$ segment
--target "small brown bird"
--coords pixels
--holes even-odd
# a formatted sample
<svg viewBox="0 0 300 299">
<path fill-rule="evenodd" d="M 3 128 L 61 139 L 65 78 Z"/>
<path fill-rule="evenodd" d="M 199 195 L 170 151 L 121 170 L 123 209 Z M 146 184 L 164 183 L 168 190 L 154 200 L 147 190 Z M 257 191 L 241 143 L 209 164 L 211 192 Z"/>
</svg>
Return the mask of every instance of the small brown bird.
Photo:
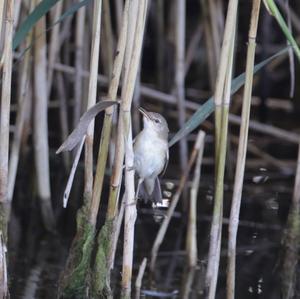
<svg viewBox="0 0 300 299">
<path fill-rule="evenodd" d="M 142 108 L 138 109 L 143 115 L 144 129 L 136 136 L 134 146 L 134 168 L 139 178 L 136 195 L 137 198 L 142 198 L 145 200 L 151 200 L 156 203 L 162 203 L 162 197 L 159 179 L 159 174 L 164 173 L 168 163 L 169 158 L 168 135 L 169 132 L 168 125 L 164 117 L 158 113 L 153 112 L 149 112 Z"/>
</svg>

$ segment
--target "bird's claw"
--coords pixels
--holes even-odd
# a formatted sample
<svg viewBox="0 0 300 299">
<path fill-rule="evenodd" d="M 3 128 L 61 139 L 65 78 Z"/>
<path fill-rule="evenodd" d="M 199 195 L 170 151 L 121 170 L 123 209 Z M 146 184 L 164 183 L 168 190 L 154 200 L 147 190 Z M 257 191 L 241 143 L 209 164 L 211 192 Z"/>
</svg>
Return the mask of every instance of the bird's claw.
<svg viewBox="0 0 300 299">
<path fill-rule="evenodd" d="M 137 200 L 136 199 L 132 201 L 134 202 L 129 203 L 125 203 L 125 207 L 128 206 L 138 205 L 137 204 Z"/>
<path fill-rule="evenodd" d="M 130 167 L 126 167 L 126 171 L 134 171 L 135 170 L 134 166 L 128 166 Z"/>
</svg>

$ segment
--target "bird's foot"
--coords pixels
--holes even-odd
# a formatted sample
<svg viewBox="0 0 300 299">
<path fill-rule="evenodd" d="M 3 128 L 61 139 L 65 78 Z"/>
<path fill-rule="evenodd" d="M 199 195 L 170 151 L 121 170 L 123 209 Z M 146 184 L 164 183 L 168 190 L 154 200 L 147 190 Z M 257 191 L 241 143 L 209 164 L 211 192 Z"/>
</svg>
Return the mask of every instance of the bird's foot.
<svg viewBox="0 0 300 299">
<path fill-rule="evenodd" d="M 135 197 L 135 199 L 129 203 L 124 202 L 126 203 L 124 203 L 125 205 L 126 206 L 124 207 L 129 206 L 137 205 L 137 197 Z"/>
<path fill-rule="evenodd" d="M 128 166 L 130 167 L 126 167 L 126 171 L 134 171 L 135 170 L 134 166 Z"/>
</svg>

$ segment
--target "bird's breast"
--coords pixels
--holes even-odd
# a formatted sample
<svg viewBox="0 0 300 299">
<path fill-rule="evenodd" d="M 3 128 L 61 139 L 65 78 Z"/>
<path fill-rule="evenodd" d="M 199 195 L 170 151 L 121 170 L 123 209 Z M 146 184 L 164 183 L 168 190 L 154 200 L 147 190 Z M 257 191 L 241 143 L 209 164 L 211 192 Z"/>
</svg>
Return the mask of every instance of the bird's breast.
<svg viewBox="0 0 300 299">
<path fill-rule="evenodd" d="M 166 161 L 166 157 L 168 149 L 168 145 L 167 142 L 157 137 L 146 134 L 142 134 L 142 131 L 137 137 L 134 147 L 135 163 L 135 169 L 140 177 L 145 178 L 154 177 L 159 175 L 162 171 L 164 167 Z"/>
</svg>

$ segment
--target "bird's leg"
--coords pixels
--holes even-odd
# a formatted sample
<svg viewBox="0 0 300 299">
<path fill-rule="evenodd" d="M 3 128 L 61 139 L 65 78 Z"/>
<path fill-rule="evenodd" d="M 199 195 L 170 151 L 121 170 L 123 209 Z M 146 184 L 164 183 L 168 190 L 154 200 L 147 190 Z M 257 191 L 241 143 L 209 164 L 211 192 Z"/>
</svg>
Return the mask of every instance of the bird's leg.
<svg viewBox="0 0 300 299">
<path fill-rule="evenodd" d="M 128 171 L 134 171 L 135 170 L 134 166 L 130 166 L 125 169 Z M 125 168 L 125 165 L 123 165 L 123 168 Z"/>
<path fill-rule="evenodd" d="M 140 186 L 143 182 L 144 180 L 143 178 L 139 178 L 137 188 L 136 190 L 134 202 L 133 202 L 129 204 L 126 205 L 136 205 L 137 203 L 138 197 Z"/>
<path fill-rule="evenodd" d="M 139 192 L 141 184 L 143 183 L 144 179 L 145 178 L 139 178 L 137 187 L 135 197 L 135 201 L 137 202 Z"/>
</svg>

